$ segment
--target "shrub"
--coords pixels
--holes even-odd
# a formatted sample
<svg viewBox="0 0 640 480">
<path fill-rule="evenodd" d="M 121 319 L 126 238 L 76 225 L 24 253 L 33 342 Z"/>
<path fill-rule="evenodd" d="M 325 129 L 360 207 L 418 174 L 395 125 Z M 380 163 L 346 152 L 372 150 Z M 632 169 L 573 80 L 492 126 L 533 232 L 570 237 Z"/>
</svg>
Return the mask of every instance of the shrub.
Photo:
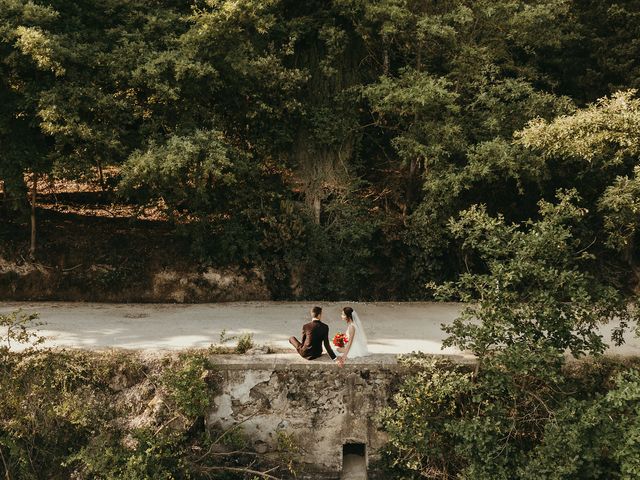
<svg viewBox="0 0 640 480">
<path fill-rule="evenodd" d="M 395 478 L 449 478 L 529 480 L 541 478 L 558 479 L 585 479 L 636 478 L 640 467 L 637 454 L 640 435 L 640 369 L 621 365 L 603 368 L 598 361 L 579 369 L 565 369 L 563 358 L 552 349 L 510 347 L 484 359 L 477 373 L 467 368 L 426 357 L 412 357 L 403 361 L 418 370 L 403 381 L 390 406 L 381 413 L 381 425 L 390 437 L 383 457 L 387 472 Z"/>
<path fill-rule="evenodd" d="M 45 341 L 45 337 L 41 336 L 37 331 L 38 327 L 44 325 L 44 322 L 37 321 L 39 317 L 39 313 L 33 313 L 27 314 L 20 309 L 7 314 L 0 315 L 0 327 L 1 331 L 0 340 L 0 353 L 5 353 L 10 350 L 12 341 L 19 344 L 25 344 L 31 347 L 35 347 L 41 344 Z"/>
<path fill-rule="evenodd" d="M 235 351 L 239 354 L 244 354 L 249 350 L 254 347 L 253 334 L 249 333 L 244 333 L 238 338 L 238 342 Z"/>
<path fill-rule="evenodd" d="M 240 428 L 228 432 L 199 428 L 215 388 L 210 371 L 212 366 L 203 352 L 182 353 L 177 359 L 165 356 L 161 361 L 143 360 L 133 353 L 37 350 L 18 352 L 7 351 L 0 368 L 0 460 L 7 478 L 31 480 L 48 479 L 106 480 L 189 479 L 219 478 L 232 479 L 246 478 L 245 466 L 256 472 L 261 468 L 261 460 L 256 460 L 255 455 L 245 454 L 247 441 Z M 156 381 L 173 415 L 168 421 L 165 410 L 150 414 L 141 424 L 138 417 L 145 414 L 138 407 L 159 394 Z M 114 385 L 113 379 L 125 375 L 127 380 Z M 221 452 L 216 443 L 232 445 Z"/>
<path fill-rule="evenodd" d="M 182 354 L 178 363 L 165 371 L 160 380 L 179 412 L 188 417 L 195 417 L 203 415 L 210 403 L 213 390 L 207 382 L 207 372 L 213 367 L 207 357 L 201 354 Z"/>
</svg>

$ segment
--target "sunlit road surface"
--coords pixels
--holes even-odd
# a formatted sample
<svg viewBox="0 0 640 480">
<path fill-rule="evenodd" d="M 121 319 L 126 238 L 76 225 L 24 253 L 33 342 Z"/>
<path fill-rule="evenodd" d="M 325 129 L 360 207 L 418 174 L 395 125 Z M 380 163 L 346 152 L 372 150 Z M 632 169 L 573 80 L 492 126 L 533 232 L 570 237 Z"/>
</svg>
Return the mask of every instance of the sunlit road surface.
<svg viewBox="0 0 640 480">
<path fill-rule="evenodd" d="M 229 337 L 251 332 L 255 344 L 268 346 L 277 350 L 290 349 L 288 338 L 292 335 L 300 336 L 302 324 L 310 320 L 309 309 L 317 304 L 313 302 L 242 302 L 207 304 L 125 304 L 46 302 L 27 303 L 19 302 L 0 302 L 0 313 L 6 313 L 20 308 L 27 312 L 38 312 L 44 324 L 39 332 L 48 338 L 46 345 L 51 346 L 102 349 L 110 347 L 149 350 L 171 350 L 206 346 L 219 343 L 222 331 Z M 419 351 L 426 353 L 459 355 L 463 353 L 453 348 L 441 349 L 442 342 L 446 335 L 441 329 L 441 325 L 453 322 L 463 305 L 452 303 L 403 302 L 358 303 L 340 302 L 317 302 L 323 309 L 323 321 L 330 326 L 330 337 L 346 328 L 340 316 L 342 306 L 352 306 L 358 312 L 367 333 L 370 351 L 375 354 L 398 354 Z M 628 334 L 626 343 L 620 347 L 610 347 L 607 353 L 629 356 L 640 356 L 640 340 Z M 609 342 L 612 326 L 603 326 L 600 333 Z"/>
</svg>

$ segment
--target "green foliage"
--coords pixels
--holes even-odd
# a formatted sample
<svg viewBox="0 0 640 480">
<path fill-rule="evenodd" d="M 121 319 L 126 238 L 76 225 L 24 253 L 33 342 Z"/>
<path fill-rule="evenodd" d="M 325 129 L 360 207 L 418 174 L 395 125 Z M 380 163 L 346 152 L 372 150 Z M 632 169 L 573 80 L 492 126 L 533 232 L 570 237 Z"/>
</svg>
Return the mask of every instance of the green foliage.
<svg viewBox="0 0 640 480">
<path fill-rule="evenodd" d="M 244 333 L 239 336 L 236 347 L 235 349 L 236 353 L 243 354 L 249 350 L 254 347 L 253 334 L 249 333 Z"/>
<path fill-rule="evenodd" d="M 25 174 L 44 173 L 55 179 L 83 179 L 117 191 L 119 200 L 163 209 L 192 248 L 184 253 L 207 265 L 254 267 L 264 275 L 274 298 L 425 298 L 424 282 L 455 279 L 467 266 L 448 228 L 448 219 L 478 203 L 512 223 L 538 219 L 537 202 L 551 199 L 558 188 L 577 189 L 588 211 L 583 230 L 606 231 L 594 244 L 599 280 L 632 290 L 640 278 L 637 262 L 632 180 L 638 154 L 638 27 L 637 1 L 515 0 L 423 2 L 404 0 L 309 2 L 247 0 L 240 5 L 230 0 L 191 3 L 112 0 L 83 2 L 0 0 L 0 178 L 3 184 L 3 215 L 23 231 L 27 203 Z M 110 185 L 102 171 L 108 167 L 116 173 Z M 103 288 L 122 283 L 106 276 Z"/>
<path fill-rule="evenodd" d="M 234 183 L 233 174 L 228 171 L 231 164 L 222 135 L 218 132 L 209 132 L 197 131 L 188 137 L 174 136 L 168 139 L 166 145 L 158 145 L 151 143 L 145 152 L 134 152 L 124 166 L 120 185 L 124 190 L 132 191 L 144 189 L 144 195 L 150 200 L 163 200 L 169 206 L 178 210 L 187 209 L 197 212 L 207 208 L 211 202 L 210 193 L 215 186 L 220 183 L 227 185 Z"/>
<path fill-rule="evenodd" d="M 168 393 L 171 400 L 175 405 L 179 412 L 188 417 L 196 417 L 203 414 L 210 404 L 213 391 L 207 381 L 207 375 L 212 366 L 208 358 L 204 355 L 185 354 L 181 356 L 177 364 L 165 370 L 161 378 L 161 383 Z"/>
<path fill-rule="evenodd" d="M 549 123 L 541 119 L 533 120 L 518 136 L 519 141 L 527 147 L 538 149 L 545 158 L 562 157 L 574 159 L 603 167 L 613 166 L 629 160 L 635 160 L 640 152 L 638 141 L 640 134 L 640 99 L 634 98 L 636 91 L 616 92 L 611 98 L 603 98 L 594 104 L 569 116 L 562 116 Z"/>
<path fill-rule="evenodd" d="M 501 216 L 491 217 L 483 207 L 475 207 L 462 213 L 459 220 L 450 222 L 453 235 L 461 240 L 464 253 L 482 262 L 483 273 L 463 273 L 458 281 L 435 288 L 440 296 L 454 296 L 469 304 L 453 324 L 445 326 L 444 330 L 451 335 L 444 343 L 470 350 L 481 357 L 492 350 L 516 344 L 542 343 L 563 352 L 566 348 L 576 357 L 586 352 L 601 353 L 606 346 L 597 331 L 598 325 L 619 320 L 622 328 L 637 318 L 625 295 L 611 286 L 599 282 L 597 277 L 590 272 L 593 259 L 588 247 L 580 240 L 579 227 L 585 211 L 577 206 L 576 192 L 559 192 L 557 205 L 540 201 L 540 220 L 519 225 L 506 223 Z M 617 332 L 616 340 L 620 341 L 621 332 Z"/>
<path fill-rule="evenodd" d="M 296 469 L 298 455 L 302 452 L 300 447 L 292 436 L 281 430 L 277 430 L 277 448 L 279 459 L 279 464 L 285 466 L 289 473 L 296 477 L 297 470 Z"/>
<path fill-rule="evenodd" d="M 447 472 L 460 467 L 460 461 L 454 453 L 455 439 L 446 432 L 445 426 L 460 413 L 460 399 L 472 390 L 472 374 L 434 359 L 420 358 L 404 360 L 411 365 L 421 369 L 420 373 L 411 376 L 404 381 L 393 398 L 393 407 L 389 407 L 380 414 L 382 427 L 389 434 L 389 440 L 386 450 L 387 459 L 394 470 L 430 474 L 435 478 L 441 473 L 447 476 Z"/>
<path fill-rule="evenodd" d="M 1 396 L 0 443 L 9 471 L 16 478 L 34 479 L 41 478 L 42 472 L 57 472 L 61 475 L 69 471 L 59 466 L 67 455 L 82 446 L 96 432 L 107 427 L 106 423 L 113 411 L 107 399 L 107 381 L 88 354 L 75 354 L 66 352 L 52 353 L 45 350 L 8 355 L 0 372 L 0 390 L 8 393 Z"/>
<path fill-rule="evenodd" d="M 264 465 L 247 448 L 247 438 L 237 426 L 225 431 L 204 427 L 202 421 L 216 388 L 215 376 L 211 373 L 212 366 L 203 352 L 185 352 L 177 358 L 169 356 L 155 360 L 143 359 L 137 353 L 35 350 L 8 352 L 0 365 L 0 447 L 0 458 L 6 478 L 43 479 L 83 478 L 89 480 L 146 479 L 244 479 L 242 470 L 245 466 L 257 471 Z M 283 441 L 282 459 L 292 445 Z M 153 402 L 161 408 L 156 411 L 150 406 Z"/>
<path fill-rule="evenodd" d="M 187 453 L 182 435 L 174 433 L 158 436 L 152 431 L 142 429 L 136 431 L 127 438 L 129 449 L 118 443 L 115 438 L 105 435 L 100 435 L 90 444 L 68 459 L 66 463 L 71 464 L 82 465 L 82 474 L 87 478 L 113 480 L 125 478 L 135 480 L 146 480 L 151 478 L 165 480 L 197 478 L 192 476 L 185 462 L 184 457 Z"/>
<path fill-rule="evenodd" d="M 402 69 L 397 79 L 381 77 L 378 83 L 370 85 L 365 89 L 364 94 L 371 104 L 372 111 L 381 117 L 392 129 L 402 131 L 401 135 L 394 137 L 390 142 L 400 157 L 405 163 L 414 159 L 429 167 L 441 160 L 450 156 L 460 148 L 461 130 L 455 121 L 456 113 L 460 112 L 456 101 L 458 97 L 452 90 L 452 84 L 444 79 L 410 69 Z"/>
<path fill-rule="evenodd" d="M 0 337 L 0 342 L 4 345 L 0 345 L 0 354 L 5 355 L 11 350 L 11 343 L 12 341 L 28 348 L 32 348 L 43 343 L 47 339 L 38 333 L 37 328 L 45 324 L 37 320 L 39 317 L 38 313 L 25 313 L 20 309 L 9 313 L 0 315 L 0 329 L 2 329 L 2 334 Z"/>
<path fill-rule="evenodd" d="M 491 205 L 473 205 L 448 222 L 451 235 L 458 243 L 465 270 L 455 281 L 430 285 L 439 297 L 460 299 L 466 304 L 459 318 L 442 328 L 450 335 L 444 342 L 475 353 L 478 362 L 473 373 L 454 366 L 445 367 L 420 359 L 410 362 L 419 371 L 403 382 L 392 406 L 382 414 L 382 426 L 391 436 L 386 458 L 389 468 L 400 478 L 532 479 L 537 478 L 633 478 L 637 473 L 637 441 L 640 412 L 637 408 L 638 372 L 633 367 L 596 376 L 589 368 L 576 373 L 566 366 L 566 355 L 601 354 L 607 346 L 597 330 L 601 324 L 619 322 L 612 339 L 622 343 L 625 330 L 638 319 L 635 299 L 606 269 L 611 247 L 622 251 L 631 267 L 634 263 L 634 179 L 624 175 L 637 161 L 637 102 L 628 91 L 549 122 L 539 118 L 529 123 L 509 146 L 500 139 L 478 145 L 462 174 L 446 180 L 455 193 L 465 192 L 459 185 L 479 177 L 498 179 L 492 163 L 501 166 L 516 183 L 521 193 L 536 176 L 542 192 L 564 184 L 577 187 L 557 190 L 555 203 L 540 199 L 533 218 L 510 222 L 514 212 Z M 534 159 L 533 168 L 521 168 L 509 160 L 515 154 Z M 604 226 L 609 238 L 598 239 L 593 230 Z M 547 179 L 544 171 L 554 172 L 559 178 Z M 568 181 L 569 172 L 580 182 Z M 425 208 L 413 216 L 429 214 Z"/>
<path fill-rule="evenodd" d="M 589 478 L 594 479 L 633 478 L 637 471 L 637 439 L 640 417 L 638 406 L 638 370 L 619 365 L 597 381 L 592 377 L 597 364 L 574 372 L 564 368 L 563 357 L 553 350 L 540 345 L 509 347 L 486 358 L 477 374 L 459 366 L 426 357 L 404 359 L 415 372 L 403 381 L 390 406 L 381 413 L 381 424 L 390 437 L 384 457 L 389 473 L 394 478 L 469 478 L 480 479 Z"/>
<path fill-rule="evenodd" d="M 609 240 L 614 247 L 623 250 L 631 246 L 635 234 L 638 229 L 639 223 L 638 214 L 640 211 L 640 166 L 635 166 L 634 169 L 633 177 L 617 177 L 614 183 L 607 188 L 600 200 L 599 207 L 604 213 L 605 217 L 605 226 L 610 236 Z"/>
<path fill-rule="evenodd" d="M 349 188 L 330 199 L 326 205 L 326 220 L 324 226 L 310 226 L 308 232 L 308 251 L 301 251 L 303 278 L 300 279 L 306 297 L 325 298 L 377 298 L 380 294 L 375 288 L 383 277 L 390 274 L 374 261 L 391 254 L 390 250 L 383 253 L 384 245 L 376 244 L 376 240 L 385 234 L 385 216 L 375 209 L 368 209 L 366 203 L 359 199 L 356 188 Z"/>
<path fill-rule="evenodd" d="M 634 197 L 634 173 L 637 168 L 640 136 L 640 103 L 634 90 L 616 92 L 612 97 L 601 98 L 595 103 L 568 116 L 561 116 L 549 122 L 540 119 L 532 121 L 526 128 L 516 134 L 518 144 L 523 145 L 544 162 L 544 169 L 561 176 L 555 184 L 564 183 L 577 189 L 589 210 L 589 214 L 585 219 L 585 227 L 595 231 L 605 230 L 601 241 L 594 241 L 593 253 L 598 257 L 605 273 L 613 266 L 612 270 L 631 269 L 634 274 L 633 284 L 638 277 L 635 242 Z M 613 272 L 609 281 L 618 282 Z M 622 256 L 612 255 L 612 250 L 617 250 Z M 570 173 L 572 180 L 561 178 Z"/>
<path fill-rule="evenodd" d="M 532 452 L 531 459 L 521 471 L 519 477 L 525 479 L 547 478 L 552 479 L 563 479 L 582 478 L 586 479 L 611 478 L 631 479 L 640 475 L 640 461 L 638 457 L 640 426 L 640 370 L 628 370 L 617 374 L 612 380 L 612 387 L 607 393 L 592 399 L 581 399 L 569 398 L 554 413 L 553 421 L 548 423 L 545 429 L 543 442 Z"/>
</svg>

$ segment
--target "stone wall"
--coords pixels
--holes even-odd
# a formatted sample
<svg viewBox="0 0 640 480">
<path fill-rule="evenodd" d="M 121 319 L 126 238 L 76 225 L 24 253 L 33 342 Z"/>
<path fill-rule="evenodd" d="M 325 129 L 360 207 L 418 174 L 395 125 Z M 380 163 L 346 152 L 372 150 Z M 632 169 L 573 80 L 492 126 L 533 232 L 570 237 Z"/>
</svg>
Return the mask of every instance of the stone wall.
<svg viewBox="0 0 640 480">
<path fill-rule="evenodd" d="M 243 432 L 252 440 L 254 451 L 267 455 L 276 455 L 279 431 L 291 438 L 300 450 L 297 460 L 304 465 L 304 473 L 298 478 L 319 479 L 333 479 L 339 477 L 342 464 L 343 445 L 349 443 L 366 444 L 367 460 L 370 465 L 379 458 L 378 452 L 385 442 L 385 435 L 377 429 L 376 415 L 389 401 L 395 386 L 404 371 L 391 357 L 384 360 L 370 356 L 366 362 L 349 363 L 342 370 L 326 358 L 313 361 L 275 362 L 264 355 L 264 362 L 246 359 L 244 363 L 223 363 L 220 367 L 222 382 L 221 392 L 214 400 L 214 405 L 207 417 L 207 424 L 227 428 L 242 423 Z M 369 478 L 375 478 L 375 472 L 370 471 Z"/>
</svg>

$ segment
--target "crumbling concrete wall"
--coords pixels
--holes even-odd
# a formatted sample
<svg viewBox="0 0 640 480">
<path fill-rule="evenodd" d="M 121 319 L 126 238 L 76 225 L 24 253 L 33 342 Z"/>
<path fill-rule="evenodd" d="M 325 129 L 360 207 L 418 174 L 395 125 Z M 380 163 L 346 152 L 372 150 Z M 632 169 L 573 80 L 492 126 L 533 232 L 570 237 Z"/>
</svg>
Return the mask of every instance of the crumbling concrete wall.
<svg viewBox="0 0 640 480">
<path fill-rule="evenodd" d="M 279 432 L 291 438 L 300 449 L 296 460 L 304 464 L 303 478 L 338 478 L 342 465 L 342 450 L 345 443 L 365 443 L 369 465 L 379 457 L 378 452 L 386 440 L 384 433 L 377 428 L 377 415 L 388 403 L 398 380 L 405 369 L 395 364 L 364 363 L 348 364 L 342 370 L 332 362 L 316 362 L 301 363 L 261 364 L 252 363 L 220 366 L 223 379 L 221 393 L 215 398 L 207 419 L 208 425 L 228 428 L 242 422 L 242 430 L 252 442 L 254 450 L 265 455 L 276 455 Z"/>
</svg>

